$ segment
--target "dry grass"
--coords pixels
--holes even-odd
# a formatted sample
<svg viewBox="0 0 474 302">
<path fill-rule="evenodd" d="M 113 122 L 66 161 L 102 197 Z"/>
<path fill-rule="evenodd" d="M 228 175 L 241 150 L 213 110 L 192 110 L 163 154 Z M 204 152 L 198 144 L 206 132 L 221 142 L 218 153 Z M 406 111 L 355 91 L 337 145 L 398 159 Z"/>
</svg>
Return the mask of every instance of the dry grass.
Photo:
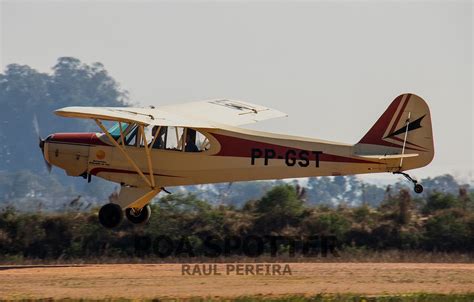
<svg viewBox="0 0 474 302">
<path fill-rule="evenodd" d="M 56 299 L 70 298 L 79 299 L 115 299 L 119 298 L 132 299 L 147 299 L 173 297 L 187 298 L 196 297 L 205 297 L 216 298 L 250 296 L 277 297 L 291 295 L 346 294 L 378 295 L 416 293 L 422 292 L 444 294 L 473 292 L 474 286 L 474 264 L 422 263 L 291 263 L 292 276 L 239 276 L 235 275 L 205 276 L 182 276 L 180 264 L 139 264 L 56 266 L 0 266 L 0 298 L 7 299 L 51 298 Z M 224 264 L 218 264 L 219 271 L 225 271 Z"/>
<path fill-rule="evenodd" d="M 345 249 L 347 250 L 338 252 L 338 257 L 328 254 L 325 258 L 320 255 L 308 257 L 289 257 L 284 254 L 276 257 L 262 256 L 255 258 L 232 256 L 217 258 L 198 257 L 190 258 L 180 258 L 170 257 L 166 258 L 152 257 L 135 257 L 131 258 L 123 257 L 101 257 L 95 258 L 91 257 L 83 259 L 70 259 L 62 258 L 53 260 L 49 259 L 38 259 L 24 258 L 15 256 L 9 257 L 4 255 L 0 260 L 0 265 L 52 265 L 75 264 L 163 264 L 186 263 L 207 263 L 211 262 L 216 263 L 239 262 L 251 263 L 258 262 L 278 263 L 282 262 L 291 263 L 384 263 L 474 263 L 474 253 L 442 252 L 438 252 L 390 250 L 380 251 L 380 252 L 361 249 Z"/>
</svg>

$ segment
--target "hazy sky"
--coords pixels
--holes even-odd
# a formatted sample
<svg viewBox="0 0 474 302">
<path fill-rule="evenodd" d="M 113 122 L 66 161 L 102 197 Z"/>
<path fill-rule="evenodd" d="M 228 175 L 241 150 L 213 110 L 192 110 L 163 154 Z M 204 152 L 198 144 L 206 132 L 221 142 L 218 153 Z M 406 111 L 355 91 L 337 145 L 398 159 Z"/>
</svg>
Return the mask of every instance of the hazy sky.
<svg viewBox="0 0 474 302">
<path fill-rule="evenodd" d="M 280 2 L 227 1 L 221 2 L 178 2 L 58 1 L 46 2 L 2 1 L 1 6 L 1 69 L 11 63 L 25 64 L 48 73 L 59 56 L 74 56 L 87 63 L 102 62 L 110 73 L 130 94 L 132 101 L 145 105 L 157 105 L 221 97 L 243 100 L 272 107 L 288 113 L 289 118 L 263 122 L 250 128 L 353 143 L 357 142 L 396 96 L 406 92 L 416 93 L 424 98 L 431 106 L 435 144 L 435 159 L 429 166 L 412 172 L 417 178 L 451 173 L 465 180 L 473 181 L 474 168 L 473 155 L 473 1 L 424 1 L 384 2 L 380 1 Z"/>
</svg>

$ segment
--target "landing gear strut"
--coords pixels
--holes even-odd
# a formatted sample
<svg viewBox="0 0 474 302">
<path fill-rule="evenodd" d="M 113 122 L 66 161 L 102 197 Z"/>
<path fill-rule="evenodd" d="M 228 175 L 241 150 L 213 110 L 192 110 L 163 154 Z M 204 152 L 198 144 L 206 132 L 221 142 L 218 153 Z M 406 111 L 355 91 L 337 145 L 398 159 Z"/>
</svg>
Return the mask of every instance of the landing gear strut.
<svg viewBox="0 0 474 302">
<path fill-rule="evenodd" d="M 123 219 L 123 213 L 122 209 L 118 204 L 112 203 L 108 203 L 101 207 L 99 211 L 99 220 L 102 225 L 107 228 L 113 228 L 119 225 Z"/>
<path fill-rule="evenodd" d="M 151 209 L 150 205 L 147 205 L 141 209 L 129 208 L 125 209 L 125 214 L 128 220 L 133 223 L 136 224 L 142 224 L 147 223 L 151 215 Z"/>
<path fill-rule="evenodd" d="M 418 181 L 412 178 L 409 174 L 402 172 L 393 172 L 393 174 L 398 174 L 402 175 L 408 180 L 413 183 L 414 187 L 414 192 L 418 194 L 422 193 L 423 191 L 423 186 L 420 184 L 418 184 Z"/>
</svg>

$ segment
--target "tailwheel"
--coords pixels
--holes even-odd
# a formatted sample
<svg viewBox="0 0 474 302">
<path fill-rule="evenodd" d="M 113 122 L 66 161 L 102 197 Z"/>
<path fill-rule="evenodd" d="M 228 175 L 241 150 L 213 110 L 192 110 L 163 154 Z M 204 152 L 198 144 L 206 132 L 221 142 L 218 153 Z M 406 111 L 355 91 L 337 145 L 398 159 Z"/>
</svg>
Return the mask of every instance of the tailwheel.
<svg viewBox="0 0 474 302">
<path fill-rule="evenodd" d="M 408 180 L 413 183 L 414 187 L 414 192 L 418 194 L 422 193 L 423 191 L 423 186 L 420 184 L 418 184 L 418 181 L 412 178 L 409 174 L 402 172 L 393 172 L 393 174 L 398 174 L 402 175 Z"/>
<path fill-rule="evenodd" d="M 117 204 L 111 203 L 107 203 L 109 204 L 103 205 L 99 211 L 99 220 L 102 225 L 107 228 L 112 228 L 116 227 L 120 224 L 123 219 L 123 212 L 121 207 Z"/>
<path fill-rule="evenodd" d="M 414 191 L 418 194 L 422 193 L 423 191 L 423 186 L 419 184 L 415 184 L 414 189 Z"/>
<path fill-rule="evenodd" d="M 128 220 L 131 222 L 135 224 L 142 224 L 146 223 L 150 219 L 151 213 L 151 209 L 150 205 L 147 205 L 141 209 L 129 208 L 125 209 L 125 214 Z"/>
</svg>

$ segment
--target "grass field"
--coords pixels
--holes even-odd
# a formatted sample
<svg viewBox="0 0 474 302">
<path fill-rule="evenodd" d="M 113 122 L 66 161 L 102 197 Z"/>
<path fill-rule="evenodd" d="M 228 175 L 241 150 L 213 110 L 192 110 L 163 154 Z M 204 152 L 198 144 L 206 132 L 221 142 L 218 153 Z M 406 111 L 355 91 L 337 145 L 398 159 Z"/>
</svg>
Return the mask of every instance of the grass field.
<svg viewBox="0 0 474 302">
<path fill-rule="evenodd" d="M 338 301 L 474 301 L 474 264 L 420 263 L 290 263 L 291 275 L 239 275 L 235 273 L 226 274 L 226 264 L 217 264 L 216 271 L 222 275 L 182 275 L 182 264 L 119 264 L 97 265 L 33 266 L 0 266 L 0 299 L 136 299 L 177 298 L 191 299 L 195 298 L 218 299 L 232 298 L 241 301 L 261 300 L 266 299 L 300 301 L 306 299 L 317 301 L 333 300 Z"/>
</svg>

